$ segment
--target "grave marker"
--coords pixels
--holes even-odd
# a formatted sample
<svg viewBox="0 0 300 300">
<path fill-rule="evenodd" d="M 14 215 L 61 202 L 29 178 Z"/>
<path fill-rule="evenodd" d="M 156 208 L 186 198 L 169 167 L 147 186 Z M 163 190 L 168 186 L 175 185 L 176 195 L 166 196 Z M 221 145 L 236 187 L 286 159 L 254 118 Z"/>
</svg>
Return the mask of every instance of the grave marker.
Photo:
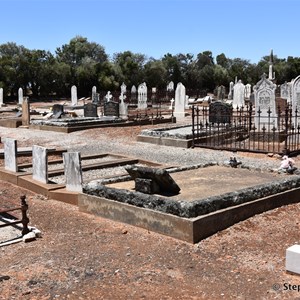
<svg viewBox="0 0 300 300">
<path fill-rule="evenodd" d="M 174 116 L 177 118 L 184 118 L 185 116 L 185 108 L 186 94 L 186 90 L 184 85 L 180 82 L 177 85 L 175 93 L 175 101 Z"/>
<path fill-rule="evenodd" d="M 104 105 L 104 116 L 112 116 L 119 117 L 119 103 L 110 101 L 109 102 L 105 102 Z"/>
<path fill-rule="evenodd" d="M 71 88 L 71 102 L 72 106 L 73 106 L 77 105 L 78 101 L 77 94 L 77 88 L 74 84 Z"/>
<path fill-rule="evenodd" d="M 229 105 L 220 101 L 215 101 L 217 102 L 210 103 L 209 106 L 209 122 L 212 123 L 217 123 L 215 124 L 223 123 L 221 124 L 229 123 L 231 122 L 232 112 L 232 107 Z"/>
<path fill-rule="evenodd" d="M 52 117 L 56 119 L 60 118 L 64 113 L 64 106 L 60 104 L 54 104 L 52 107 L 52 113 L 53 113 Z"/>
<path fill-rule="evenodd" d="M 97 105 L 94 103 L 88 103 L 84 105 L 84 117 L 98 117 L 97 110 Z"/>
<path fill-rule="evenodd" d="M 79 152 L 67 152 L 63 154 L 64 168 L 64 172 L 66 180 L 66 188 L 68 191 L 81 192 L 82 192 L 82 185 L 83 181 L 82 178 L 81 157 Z"/>
<path fill-rule="evenodd" d="M 5 138 L 4 141 L 4 163 L 5 169 L 13 172 L 17 172 L 18 171 L 17 160 L 17 141 L 14 139 L 9 138 Z"/>
<path fill-rule="evenodd" d="M 25 97 L 22 104 L 22 126 L 29 126 L 30 124 L 30 107 L 29 98 L 27 97 Z"/>
<path fill-rule="evenodd" d="M 33 179 L 41 182 L 47 184 L 48 182 L 48 163 L 47 148 L 35 145 L 33 145 L 32 150 L 32 160 L 33 176 L 32 174 Z"/>
</svg>

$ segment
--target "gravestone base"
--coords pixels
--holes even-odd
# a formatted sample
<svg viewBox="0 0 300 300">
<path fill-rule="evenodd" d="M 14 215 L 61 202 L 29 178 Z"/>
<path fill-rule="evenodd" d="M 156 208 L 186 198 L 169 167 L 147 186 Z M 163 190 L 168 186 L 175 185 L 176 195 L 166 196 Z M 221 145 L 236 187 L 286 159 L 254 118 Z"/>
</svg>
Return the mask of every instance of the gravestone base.
<svg viewBox="0 0 300 300">
<path fill-rule="evenodd" d="M 147 194 L 154 194 L 159 193 L 160 189 L 157 183 L 151 179 L 136 178 L 135 181 L 135 189 L 137 192 L 141 192 Z"/>
<path fill-rule="evenodd" d="M 293 245 L 286 250 L 286 271 L 292 272 L 293 273 L 300 274 L 300 245 Z"/>
</svg>

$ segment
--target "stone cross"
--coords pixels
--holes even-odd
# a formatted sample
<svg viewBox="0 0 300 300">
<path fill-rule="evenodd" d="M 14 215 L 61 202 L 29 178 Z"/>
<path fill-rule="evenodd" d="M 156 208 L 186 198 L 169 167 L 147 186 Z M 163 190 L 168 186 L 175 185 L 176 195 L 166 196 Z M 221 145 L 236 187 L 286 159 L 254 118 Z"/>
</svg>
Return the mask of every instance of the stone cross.
<svg viewBox="0 0 300 300">
<path fill-rule="evenodd" d="M 14 139 L 9 138 L 5 138 L 4 141 L 4 162 L 5 170 L 10 170 L 8 171 L 16 172 L 18 171 L 17 160 L 17 141 Z"/>
<path fill-rule="evenodd" d="M 124 101 L 126 98 L 126 85 L 123 83 L 121 86 L 121 95 L 119 97 L 120 101 L 119 110 L 119 114 L 120 118 L 125 120 L 128 119 L 128 103 L 127 105 Z"/>
<path fill-rule="evenodd" d="M 110 91 L 108 91 L 105 97 L 106 101 L 106 102 L 110 102 L 113 96 L 112 95 Z"/>
<path fill-rule="evenodd" d="M 47 184 L 48 182 L 48 163 L 47 148 L 35 145 L 33 145 L 32 150 L 32 160 L 33 176 L 32 174 L 33 179 L 41 182 Z"/>
<path fill-rule="evenodd" d="M 76 106 L 78 102 L 77 93 L 77 88 L 74 84 L 71 88 L 71 102 L 72 106 Z"/>
<path fill-rule="evenodd" d="M 65 152 L 67 153 L 63 153 L 64 171 L 66 182 L 66 190 L 71 191 L 78 192 L 82 192 L 82 185 L 83 181 L 82 176 L 81 157 L 79 152 Z"/>
<path fill-rule="evenodd" d="M 23 90 L 24 89 L 20 88 L 18 90 L 18 104 L 22 105 L 23 101 Z"/>
<path fill-rule="evenodd" d="M 175 101 L 174 116 L 177 118 L 184 118 L 185 116 L 185 109 L 186 93 L 186 89 L 184 85 L 180 82 L 177 85 L 175 93 Z"/>
</svg>

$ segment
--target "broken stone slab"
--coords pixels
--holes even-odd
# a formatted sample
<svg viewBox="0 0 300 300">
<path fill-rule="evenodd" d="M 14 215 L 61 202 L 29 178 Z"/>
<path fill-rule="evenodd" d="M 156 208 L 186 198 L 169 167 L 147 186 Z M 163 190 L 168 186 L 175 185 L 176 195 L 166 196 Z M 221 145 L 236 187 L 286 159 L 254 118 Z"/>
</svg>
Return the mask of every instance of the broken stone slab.
<svg viewBox="0 0 300 300">
<path fill-rule="evenodd" d="M 177 184 L 165 169 L 156 168 L 144 167 L 134 165 L 130 166 L 124 167 L 129 174 L 135 181 L 135 185 L 136 191 L 151 194 L 157 193 L 158 194 L 171 195 L 178 194 L 181 188 Z"/>
</svg>

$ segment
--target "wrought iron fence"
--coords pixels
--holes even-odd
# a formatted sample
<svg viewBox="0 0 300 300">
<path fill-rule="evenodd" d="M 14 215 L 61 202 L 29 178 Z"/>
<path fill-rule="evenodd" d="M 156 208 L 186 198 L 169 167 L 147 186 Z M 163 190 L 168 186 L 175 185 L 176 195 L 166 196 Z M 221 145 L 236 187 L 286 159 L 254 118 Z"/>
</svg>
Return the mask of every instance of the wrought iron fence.
<svg viewBox="0 0 300 300">
<path fill-rule="evenodd" d="M 276 113 L 272 112 L 270 108 L 263 111 L 259 108 L 255 111 L 250 103 L 248 106 L 233 109 L 231 106 L 209 107 L 192 106 L 192 147 L 199 147 L 224 150 L 266 153 L 291 154 L 296 154 L 300 153 L 300 117 L 297 110 L 293 111 L 289 105 L 283 108 L 279 106 L 276 107 Z"/>
</svg>

